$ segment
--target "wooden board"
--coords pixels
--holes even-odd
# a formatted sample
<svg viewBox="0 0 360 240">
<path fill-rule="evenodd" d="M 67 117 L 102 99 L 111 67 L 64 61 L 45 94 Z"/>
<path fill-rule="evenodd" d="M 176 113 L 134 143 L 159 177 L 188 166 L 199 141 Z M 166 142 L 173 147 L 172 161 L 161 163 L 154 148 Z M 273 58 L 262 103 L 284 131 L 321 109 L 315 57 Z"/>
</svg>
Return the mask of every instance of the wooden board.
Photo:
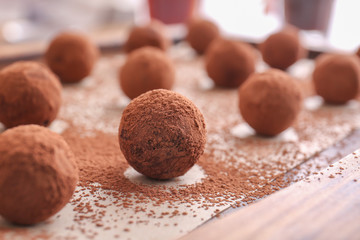
<svg viewBox="0 0 360 240">
<path fill-rule="evenodd" d="M 320 172 L 309 177 L 283 190 L 272 195 L 267 198 L 240 210 L 228 216 L 215 221 L 196 230 L 181 239 L 183 240 L 194 239 L 307 239 L 360 239 L 360 157 L 360 149 Z"/>
</svg>

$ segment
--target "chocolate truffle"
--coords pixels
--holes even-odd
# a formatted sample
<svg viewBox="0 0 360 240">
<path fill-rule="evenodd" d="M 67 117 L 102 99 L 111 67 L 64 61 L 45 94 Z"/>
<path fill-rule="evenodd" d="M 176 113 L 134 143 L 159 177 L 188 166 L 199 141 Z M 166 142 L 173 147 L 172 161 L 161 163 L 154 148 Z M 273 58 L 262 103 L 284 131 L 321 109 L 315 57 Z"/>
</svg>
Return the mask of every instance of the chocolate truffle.
<svg viewBox="0 0 360 240">
<path fill-rule="evenodd" d="M 204 54 L 210 44 L 215 38 L 219 37 L 220 33 L 218 27 L 212 22 L 207 20 L 201 19 L 194 19 L 189 22 L 188 27 L 188 31 L 186 39 L 187 41 L 194 50 L 199 54 Z"/>
<path fill-rule="evenodd" d="M 271 67 L 280 69 L 284 70 L 293 64 L 299 59 L 305 55 L 305 51 L 300 42 L 298 32 L 295 28 L 289 27 L 279 32 L 275 33 L 271 35 L 261 44 L 259 48 L 261 52 L 264 63 L 265 62 Z"/>
<path fill-rule="evenodd" d="M 130 52 L 136 49 L 146 46 L 153 46 L 165 51 L 169 47 L 170 43 L 169 39 L 165 35 L 164 25 L 159 21 L 153 20 L 148 25 L 142 26 L 136 26 L 131 30 L 128 38 L 124 46 L 125 52 Z"/>
<path fill-rule="evenodd" d="M 83 79 L 90 74 L 95 64 L 98 57 L 99 52 L 97 46 L 91 42 L 89 38 L 83 35 L 78 33 L 74 33 L 66 32 L 67 33 L 62 33 L 55 37 L 51 42 L 45 54 L 45 59 L 47 64 L 54 73 L 58 75 L 62 82 L 67 83 L 74 83 L 79 82 Z"/>
<path fill-rule="evenodd" d="M 202 114 L 199 110 L 190 100 L 179 94 L 168 90 L 159 89 L 147 92 L 134 99 L 130 103 L 125 109 L 122 116 L 119 129 L 119 142 L 121 150 L 129 164 L 136 170 L 146 176 L 156 179 L 169 179 L 183 175 L 195 164 L 203 153 L 206 140 L 206 132 L 204 119 Z"/>
<path fill-rule="evenodd" d="M 75 162 L 75 158 L 69 147 L 62 137 L 44 127 L 33 125 L 24 125 L 7 130 L 0 135 L 0 215 L 10 222 L 24 225 L 35 224 L 44 221 L 62 209 L 68 202 L 72 196 L 78 180 L 78 170 Z"/>
<path fill-rule="evenodd" d="M 143 47 L 130 53 L 125 63 L 120 70 L 119 78 L 121 87 L 123 91 L 128 97 L 132 99 L 150 90 L 157 89 L 171 89 L 174 83 L 175 77 L 175 73 L 173 65 L 171 61 L 164 52 L 154 47 Z"/>
<path fill-rule="evenodd" d="M 326 102 L 336 104 L 343 104 L 352 99 L 356 98 L 359 92 L 360 82 L 360 62 L 358 58 L 353 55 L 331 54 L 321 54 L 316 60 L 315 68 L 313 74 L 313 81 L 316 93 L 322 97 L 323 97 Z"/>
<path fill-rule="evenodd" d="M 0 72 L 0 121 L 8 128 L 24 124 L 36 124 L 46 126 L 50 124 L 56 117 L 61 105 L 61 92 L 62 88 L 59 80 L 47 67 L 35 62 L 16 62 L 4 68 Z"/>
<path fill-rule="evenodd" d="M 250 76 L 248 80 L 239 88 L 239 108 L 242 116 L 245 121 L 259 134 L 270 136 L 276 135 L 288 128 L 295 120 L 301 108 L 302 100 L 302 95 L 299 86 L 291 76 L 280 70 L 271 69 L 263 73 L 256 73 Z"/>
<path fill-rule="evenodd" d="M 235 88 L 241 85 L 247 78 L 250 74 L 254 72 L 255 68 L 255 56 L 253 50 L 250 45 L 244 43 L 218 38 L 212 41 L 206 53 L 205 60 L 206 69 L 209 77 L 214 81 L 215 85 L 222 87 Z"/>
</svg>

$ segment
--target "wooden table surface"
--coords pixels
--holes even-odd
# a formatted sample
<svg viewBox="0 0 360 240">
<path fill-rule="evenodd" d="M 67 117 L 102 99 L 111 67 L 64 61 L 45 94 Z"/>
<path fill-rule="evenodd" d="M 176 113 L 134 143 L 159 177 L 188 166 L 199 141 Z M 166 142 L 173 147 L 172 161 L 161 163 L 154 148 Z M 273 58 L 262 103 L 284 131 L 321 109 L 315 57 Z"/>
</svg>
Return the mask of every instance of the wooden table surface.
<svg viewBox="0 0 360 240">
<path fill-rule="evenodd" d="M 360 151 L 356 151 L 313 176 L 310 176 L 305 179 L 254 204 L 239 210 L 228 216 L 203 226 L 194 231 L 182 238 L 182 240 L 197 239 L 310 239 L 360 239 Z"/>
</svg>

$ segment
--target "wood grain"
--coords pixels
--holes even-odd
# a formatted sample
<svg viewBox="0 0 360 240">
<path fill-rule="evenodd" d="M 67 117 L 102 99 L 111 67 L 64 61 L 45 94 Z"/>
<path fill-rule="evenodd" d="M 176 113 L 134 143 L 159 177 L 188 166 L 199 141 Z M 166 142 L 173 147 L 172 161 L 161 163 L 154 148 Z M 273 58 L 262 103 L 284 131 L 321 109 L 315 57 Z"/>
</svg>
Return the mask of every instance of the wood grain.
<svg viewBox="0 0 360 240">
<path fill-rule="evenodd" d="M 360 239 L 360 157 L 360 149 L 344 158 L 315 175 L 309 177 L 256 203 L 242 209 L 232 214 L 199 228 L 182 238 L 182 240 L 195 239 L 311 239 Z"/>
</svg>

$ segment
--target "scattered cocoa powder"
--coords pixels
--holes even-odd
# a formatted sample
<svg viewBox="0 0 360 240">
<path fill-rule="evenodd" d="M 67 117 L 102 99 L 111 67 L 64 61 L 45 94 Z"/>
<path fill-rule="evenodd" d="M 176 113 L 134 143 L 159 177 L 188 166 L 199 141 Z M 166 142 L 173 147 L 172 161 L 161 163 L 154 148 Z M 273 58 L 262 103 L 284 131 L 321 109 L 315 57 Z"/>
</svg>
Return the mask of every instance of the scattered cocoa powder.
<svg viewBox="0 0 360 240">
<path fill-rule="evenodd" d="M 123 174 L 130 167 L 118 147 L 117 129 L 126 97 L 119 92 L 116 71 L 124 61 L 124 55 L 102 59 L 95 70 L 92 78 L 85 81 L 83 86 L 64 87 L 64 106 L 61 110 L 59 119 L 68 123 L 68 127 L 62 134 L 78 158 L 80 180 L 75 197 L 70 201 L 75 210 L 74 222 L 68 233 L 79 230 L 84 237 L 95 238 L 108 227 L 118 232 L 113 237 L 128 237 L 136 233 L 133 227 L 150 226 L 153 232 L 163 231 L 165 224 L 172 223 L 167 228 L 174 227 L 178 232 L 172 231 L 175 237 L 190 231 L 182 227 L 183 219 L 198 219 L 203 222 L 209 219 L 203 212 L 210 212 L 214 215 L 217 208 L 222 210 L 231 206 L 235 208 L 245 206 L 266 196 L 287 185 L 294 180 L 285 174 L 301 165 L 317 153 L 331 146 L 352 132 L 360 118 L 357 108 L 349 107 L 340 108 L 322 107 L 316 110 L 302 110 L 293 126 L 297 141 L 284 141 L 259 137 L 237 138 L 231 130 L 243 122 L 237 110 L 237 90 L 213 89 L 204 88 L 203 83 L 207 81 L 200 58 L 191 60 L 177 59 L 176 64 L 177 78 L 174 90 L 181 93 L 194 102 L 204 115 L 208 130 L 207 141 L 204 154 L 197 163 L 206 174 L 200 182 L 172 187 L 165 184 L 154 185 L 134 183 Z M 93 227 L 90 233 L 85 226 L 86 221 L 104 226 Z M 118 216 L 109 222 L 108 215 Z M 321 158 L 326 158 L 321 153 L 317 155 Z M 312 167 L 317 171 L 317 163 Z M 123 232 L 126 227 L 131 232 Z M 160 206 L 173 207 L 165 209 Z M 123 215 L 127 212 L 132 216 Z M 98 207 L 92 203 L 98 202 Z M 308 169 L 304 173 L 308 175 Z M 130 219 L 133 223 L 129 224 Z"/>
</svg>

